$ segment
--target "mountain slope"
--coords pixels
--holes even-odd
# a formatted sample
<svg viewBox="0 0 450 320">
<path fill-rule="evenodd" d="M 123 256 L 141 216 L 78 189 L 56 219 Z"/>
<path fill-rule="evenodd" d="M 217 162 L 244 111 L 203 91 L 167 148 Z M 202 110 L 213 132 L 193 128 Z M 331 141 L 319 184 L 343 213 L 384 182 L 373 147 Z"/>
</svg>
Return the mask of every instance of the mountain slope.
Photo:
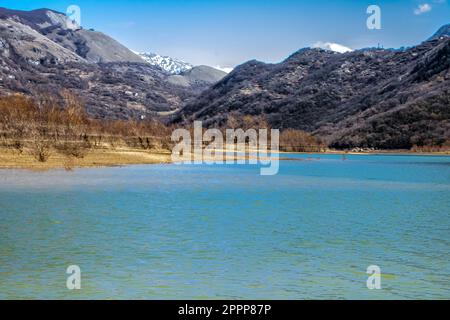
<svg viewBox="0 0 450 320">
<path fill-rule="evenodd" d="M 443 26 L 428 40 L 438 39 L 436 38 L 443 37 L 450 37 L 450 24 L 447 24 Z"/>
<path fill-rule="evenodd" d="M 139 55 L 149 64 L 159 67 L 173 76 L 168 77 L 169 82 L 174 85 L 184 87 L 192 87 L 198 89 L 200 91 L 224 78 L 227 74 L 226 72 L 204 65 L 198 66 L 194 66 L 188 63 L 166 56 L 162 56 L 152 53 L 140 53 Z"/>
<path fill-rule="evenodd" d="M 196 66 L 178 75 L 173 75 L 168 78 L 168 82 L 174 85 L 185 87 L 190 87 L 197 91 L 202 91 L 212 85 L 224 78 L 227 74 L 220 70 L 207 66 Z"/>
<path fill-rule="evenodd" d="M 40 94 L 51 94 L 57 96 L 64 90 L 69 90 L 81 99 L 86 106 L 88 114 L 94 118 L 111 119 L 138 119 L 142 116 L 151 117 L 157 117 L 159 113 L 170 113 L 180 108 L 185 101 L 194 97 L 194 91 L 190 88 L 184 88 L 172 85 L 167 82 L 167 74 L 158 68 L 144 63 L 117 62 L 96 64 L 83 62 L 48 63 L 32 64 L 16 54 L 5 54 L 6 50 L 0 49 L 0 94 L 5 95 L 15 93 L 21 93 L 29 96 L 36 97 Z"/>
<path fill-rule="evenodd" d="M 89 62 L 97 63 L 100 62 L 104 63 L 111 62 L 137 62 L 144 63 L 143 59 L 115 40 L 108 36 L 100 32 L 89 30 L 79 29 L 75 30 L 55 28 L 49 28 L 41 30 L 41 32 L 50 39 L 64 47 L 78 54 Z"/>
<path fill-rule="evenodd" d="M 173 112 L 181 107 L 184 102 L 194 97 L 197 91 L 190 87 L 182 87 L 171 84 L 168 80 L 169 75 L 158 67 L 147 64 L 138 57 L 138 62 L 118 61 L 104 63 L 102 61 L 127 59 L 127 51 L 120 51 L 122 46 L 104 35 L 82 29 L 75 31 L 67 29 L 64 24 L 66 20 L 62 15 L 45 9 L 28 12 L 0 9 L 0 94 L 22 93 L 31 96 L 36 96 L 42 93 L 58 95 L 62 90 L 70 90 L 84 100 L 89 115 L 98 118 L 120 119 L 137 118 L 144 116 L 156 116 Z M 81 37 L 91 37 L 94 44 L 85 43 L 88 50 L 83 51 L 84 45 L 73 37 Z M 52 35 L 58 35 L 59 41 L 52 41 Z M 71 48 L 71 42 L 77 45 Z M 94 38 L 99 34 L 99 39 Z"/>
<path fill-rule="evenodd" d="M 55 43 L 71 51 L 87 61 L 95 63 L 100 62 L 145 62 L 140 57 L 118 42 L 105 34 L 91 30 L 85 30 L 80 27 L 74 30 L 67 25 L 67 19 L 65 14 L 47 9 L 41 9 L 30 11 L 8 10 L 10 9 L 0 8 L 0 20 L 4 20 L 14 21 L 24 26 L 27 26 L 36 31 Z"/>
<path fill-rule="evenodd" d="M 48 62 L 56 63 L 77 62 L 85 61 L 84 59 L 73 52 L 55 43 L 27 25 L 22 24 L 11 18 L 6 19 L 0 19 L 0 49 L 5 57 L 15 55 L 24 59 L 33 64 L 38 64 Z"/>
<path fill-rule="evenodd" d="M 209 126 L 221 125 L 225 123 L 230 112 L 246 115 L 264 115 L 275 128 L 295 128 L 318 134 L 326 138 L 331 145 L 338 147 L 364 146 L 382 148 L 407 148 L 415 144 L 441 143 L 450 138 L 448 96 L 450 85 L 450 38 L 432 40 L 405 51 L 381 50 L 363 50 L 342 54 L 316 49 L 302 49 L 281 63 L 273 65 L 252 61 L 238 67 L 229 75 L 186 105 L 175 120 L 176 122 L 202 120 Z"/>
<path fill-rule="evenodd" d="M 5 8 L 0 8 L 0 19 L 6 19 L 10 18 L 15 20 L 23 24 L 27 25 L 33 29 L 38 30 L 55 25 L 59 25 L 67 29 L 67 21 L 66 16 L 62 13 L 49 9 L 40 9 L 29 11 L 14 10 Z"/>
<path fill-rule="evenodd" d="M 189 70 L 193 68 L 193 65 L 190 64 L 177 59 L 172 58 L 167 56 L 163 56 L 153 53 L 139 53 L 139 56 L 148 63 L 152 65 L 158 66 L 169 73 L 175 75 L 182 73 Z"/>
</svg>

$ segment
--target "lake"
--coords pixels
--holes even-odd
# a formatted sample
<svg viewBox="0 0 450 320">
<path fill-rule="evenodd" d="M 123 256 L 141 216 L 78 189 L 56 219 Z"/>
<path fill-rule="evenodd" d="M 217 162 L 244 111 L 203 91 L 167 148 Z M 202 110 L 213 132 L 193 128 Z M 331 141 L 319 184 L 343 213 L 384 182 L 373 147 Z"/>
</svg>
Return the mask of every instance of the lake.
<svg viewBox="0 0 450 320">
<path fill-rule="evenodd" d="M 289 155 L 293 161 L 281 161 L 279 174 L 275 176 L 259 176 L 259 166 L 241 165 L 159 165 L 38 172 L 15 170 L 0 170 L 0 299 L 312 299 L 450 299 L 450 157 L 399 155 L 350 155 L 346 159 L 338 155 Z M 68 265 L 78 265 L 81 269 L 81 290 L 70 291 L 66 287 Z M 370 264 L 381 267 L 381 290 L 369 290 L 366 284 Z"/>
</svg>

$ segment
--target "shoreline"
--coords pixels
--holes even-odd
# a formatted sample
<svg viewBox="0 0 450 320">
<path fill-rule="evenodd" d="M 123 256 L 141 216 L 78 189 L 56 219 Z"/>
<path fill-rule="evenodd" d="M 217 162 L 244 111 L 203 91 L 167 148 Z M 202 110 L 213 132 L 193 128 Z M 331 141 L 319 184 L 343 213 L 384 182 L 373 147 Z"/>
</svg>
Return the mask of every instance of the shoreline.
<svg viewBox="0 0 450 320">
<path fill-rule="evenodd" d="M 423 156 L 450 156 L 450 151 L 434 152 L 419 152 L 404 150 L 395 150 L 391 151 L 389 150 L 385 150 L 361 152 L 356 152 L 334 151 L 330 150 L 325 152 L 281 152 L 278 154 L 303 154 L 307 155 L 309 154 L 318 155 L 322 154 L 329 155 L 381 155 L 385 156 L 388 155 Z"/>
<path fill-rule="evenodd" d="M 162 151 L 154 151 L 150 152 L 142 149 L 125 148 L 109 149 L 90 149 L 83 158 L 68 157 L 55 152 L 50 155 L 49 159 L 45 162 L 38 162 L 35 158 L 27 149 L 20 153 L 15 150 L 4 148 L 0 148 L 0 169 L 19 169 L 35 171 L 43 171 L 57 169 L 64 169 L 68 171 L 75 169 L 84 168 L 116 167 L 131 165 L 160 164 L 167 164 L 172 162 L 170 153 Z"/>
<path fill-rule="evenodd" d="M 141 149 L 125 148 L 115 148 L 117 149 L 105 148 L 92 149 L 82 158 L 69 157 L 53 152 L 46 162 L 39 162 L 35 158 L 27 149 L 20 153 L 15 150 L 8 148 L 0 147 L 0 169 L 4 170 L 11 169 L 18 169 L 36 171 L 43 171 L 57 169 L 64 169 L 68 171 L 75 169 L 86 168 L 118 167 L 132 165 L 168 164 L 172 163 L 171 152 L 159 150 L 151 151 Z M 404 150 L 390 151 L 382 150 L 370 152 L 350 152 L 329 150 L 325 152 L 279 152 L 280 160 L 296 160 L 283 158 L 283 155 L 295 154 L 312 155 L 340 155 L 345 156 L 360 155 L 364 155 L 368 156 L 375 155 L 387 156 L 392 155 L 417 156 L 450 156 L 450 152 L 416 152 Z"/>
</svg>

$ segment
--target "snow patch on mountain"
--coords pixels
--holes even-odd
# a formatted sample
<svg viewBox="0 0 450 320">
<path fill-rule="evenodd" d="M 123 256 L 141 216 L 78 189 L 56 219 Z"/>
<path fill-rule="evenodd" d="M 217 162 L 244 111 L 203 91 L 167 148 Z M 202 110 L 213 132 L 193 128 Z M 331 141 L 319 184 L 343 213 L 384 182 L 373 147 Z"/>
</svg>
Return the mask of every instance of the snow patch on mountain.
<svg viewBox="0 0 450 320">
<path fill-rule="evenodd" d="M 233 71 L 235 69 L 231 67 L 229 67 L 215 66 L 214 68 L 218 70 L 222 71 L 228 74 L 229 73 Z"/>
<path fill-rule="evenodd" d="M 352 49 L 345 46 L 337 43 L 327 42 L 316 42 L 313 46 L 313 48 L 320 48 L 322 49 L 340 53 L 352 52 L 353 51 Z"/>
<path fill-rule="evenodd" d="M 177 59 L 166 56 L 162 56 L 154 53 L 150 53 L 146 52 L 142 53 L 136 52 L 137 54 L 149 64 L 161 67 L 164 70 L 172 74 L 176 75 L 192 69 L 193 65 Z"/>
</svg>

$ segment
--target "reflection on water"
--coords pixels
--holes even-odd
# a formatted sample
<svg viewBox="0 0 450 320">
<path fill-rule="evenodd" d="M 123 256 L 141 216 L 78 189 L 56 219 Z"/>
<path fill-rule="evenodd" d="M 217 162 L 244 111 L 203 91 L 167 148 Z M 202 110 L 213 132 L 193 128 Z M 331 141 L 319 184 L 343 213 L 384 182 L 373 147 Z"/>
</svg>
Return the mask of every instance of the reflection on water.
<svg viewBox="0 0 450 320">
<path fill-rule="evenodd" d="M 382 156 L 348 156 L 344 162 L 341 156 L 319 155 L 288 155 L 301 160 L 311 158 L 317 161 L 282 161 L 278 176 L 260 176 L 257 166 L 185 166 L 170 165 L 76 170 L 72 172 L 54 171 L 40 173 L 5 170 L 0 172 L 0 298 L 36 298 L 93 299 L 124 298 L 140 299 L 263 298 L 288 299 L 315 298 L 352 298 L 373 299 L 450 298 L 450 268 L 448 256 L 450 249 L 450 157 Z M 74 263 L 82 269 L 82 291 L 66 290 L 66 268 Z M 366 267 L 376 264 L 382 268 L 382 290 L 369 291 L 366 286 Z"/>
</svg>

